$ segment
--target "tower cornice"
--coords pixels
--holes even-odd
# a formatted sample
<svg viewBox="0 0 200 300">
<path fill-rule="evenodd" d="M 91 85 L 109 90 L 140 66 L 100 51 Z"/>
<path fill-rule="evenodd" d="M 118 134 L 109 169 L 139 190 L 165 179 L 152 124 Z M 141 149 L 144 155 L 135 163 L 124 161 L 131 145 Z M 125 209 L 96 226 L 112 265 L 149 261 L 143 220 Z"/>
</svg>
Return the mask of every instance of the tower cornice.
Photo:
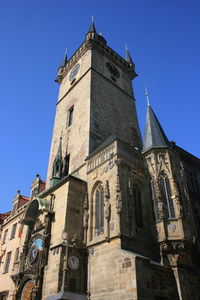
<svg viewBox="0 0 200 300">
<path fill-rule="evenodd" d="M 94 33 L 88 33 L 85 40 L 75 52 L 68 61 L 64 67 L 59 68 L 57 77 L 55 81 L 61 84 L 62 81 L 71 68 L 76 65 L 80 58 L 84 55 L 87 50 L 92 50 L 96 49 L 97 50 L 125 72 L 128 73 L 132 80 L 133 79 L 137 76 L 137 75 L 134 68 L 133 64 L 132 64 L 128 62 L 107 45 L 105 39 L 101 36 Z"/>
</svg>

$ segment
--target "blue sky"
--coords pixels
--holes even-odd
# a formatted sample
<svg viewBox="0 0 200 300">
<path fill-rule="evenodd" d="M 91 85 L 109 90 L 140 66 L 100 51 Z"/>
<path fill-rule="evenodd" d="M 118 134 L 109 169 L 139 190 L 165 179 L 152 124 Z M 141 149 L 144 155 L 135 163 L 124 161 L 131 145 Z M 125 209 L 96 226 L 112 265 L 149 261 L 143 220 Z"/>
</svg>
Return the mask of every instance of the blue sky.
<svg viewBox="0 0 200 300">
<path fill-rule="evenodd" d="M 129 50 L 136 65 L 136 70 L 139 76 L 133 82 L 139 119 L 142 133 L 144 129 L 146 110 L 146 100 L 143 86 L 147 84 L 149 91 L 150 102 L 169 139 L 174 140 L 177 144 L 195 155 L 199 157 L 199 136 L 200 124 L 199 120 L 200 104 L 199 98 L 200 60 L 200 0 L 194 0 L 136 0 L 120 1 L 116 0 L 98 1 L 93 0 L 75 1 L 61 0 L 57 1 L 49 0 L 22 0 L 14 1 L 8 0 L 0 2 L 0 91 L 1 107 L 0 130 L 1 143 L 0 154 L 0 180 L 1 184 L 0 193 L 0 212 L 8 211 L 11 207 L 12 200 L 18 189 L 24 195 L 29 196 L 31 183 L 37 173 L 41 174 L 42 180 L 46 178 L 48 159 L 58 91 L 58 85 L 54 81 L 60 63 L 66 47 L 68 48 L 68 57 L 72 54 L 84 39 L 93 15 L 97 32 L 102 32 L 109 45 L 123 57 L 125 53 L 125 44 L 128 44 Z"/>
</svg>

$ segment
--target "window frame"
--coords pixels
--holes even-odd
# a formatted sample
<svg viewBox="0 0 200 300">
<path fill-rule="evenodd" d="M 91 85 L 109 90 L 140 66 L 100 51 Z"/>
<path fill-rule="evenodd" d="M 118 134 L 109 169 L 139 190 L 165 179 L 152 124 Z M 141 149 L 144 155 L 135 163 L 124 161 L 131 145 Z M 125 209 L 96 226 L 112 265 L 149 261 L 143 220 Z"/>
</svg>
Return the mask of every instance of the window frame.
<svg viewBox="0 0 200 300">
<path fill-rule="evenodd" d="M 73 105 L 68 109 L 67 116 L 67 128 L 68 128 L 72 125 L 73 121 L 74 113 L 74 105 Z"/>
<path fill-rule="evenodd" d="M 8 227 L 4 232 L 4 234 L 2 244 L 6 243 L 6 241 L 8 237 Z"/>
<path fill-rule="evenodd" d="M 12 251 L 8 251 L 10 252 L 7 252 L 6 257 L 4 268 L 3 274 L 4 273 L 8 273 L 9 271 L 10 263 L 11 261 Z"/>
<path fill-rule="evenodd" d="M 13 224 L 10 237 L 10 240 L 15 238 L 16 233 L 17 229 L 17 223 Z"/>
</svg>

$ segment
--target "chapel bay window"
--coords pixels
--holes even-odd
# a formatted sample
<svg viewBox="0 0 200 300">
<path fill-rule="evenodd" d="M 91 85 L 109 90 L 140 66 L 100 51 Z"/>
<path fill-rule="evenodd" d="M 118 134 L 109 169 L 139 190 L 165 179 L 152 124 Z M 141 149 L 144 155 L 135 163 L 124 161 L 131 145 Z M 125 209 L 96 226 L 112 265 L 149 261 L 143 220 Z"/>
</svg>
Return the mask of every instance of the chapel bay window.
<svg viewBox="0 0 200 300">
<path fill-rule="evenodd" d="M 170 219 L 171 218 L 175 218 L 175 213 L 173 201 L 171 197 L 171 190 L 170 183 L 169 179 L 166 174 L 162 174 L 160 177 L 159 183 L 160 185 L 161 195 L 163 202 L 164 206 L 165 216 Z"/>
<path fill-rule="evenodd" d="M 102 185 L 100 184 L 99 184 L 96 189 L 94 193 L 95 207 L 95 236 L 97 236 L 104 232 L 104 190 Z"/>
</svg>

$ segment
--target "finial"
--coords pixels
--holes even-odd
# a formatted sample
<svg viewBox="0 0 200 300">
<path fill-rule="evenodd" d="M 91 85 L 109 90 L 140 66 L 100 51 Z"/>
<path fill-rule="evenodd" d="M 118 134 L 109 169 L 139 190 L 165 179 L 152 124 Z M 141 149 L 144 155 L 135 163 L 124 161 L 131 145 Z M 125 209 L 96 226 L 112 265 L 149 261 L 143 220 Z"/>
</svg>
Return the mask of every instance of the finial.
<svg viewBox="0 0 200 300">
<path fill-rule="evenodd" d="M 125 46 L 126 51 L 128 51 L 128 47 L 126 43 Z"/>
<path fill-rule="evenodd" d="M 17 190 L 17 194 L 19 194 L 20 196 L 21 191 L 19 190 Z"/>
<path fill-rule="evenodd" d="M 145 86 L 145 94 L 147 102 L 147 105 L 150 106 L 149 98 L 148 93 L 147 86 Z"/>
<path fill-rule="evenodd" d="M 92 16 L 92 22 L 94 22 L 94 16 Z"/>
</svg>

